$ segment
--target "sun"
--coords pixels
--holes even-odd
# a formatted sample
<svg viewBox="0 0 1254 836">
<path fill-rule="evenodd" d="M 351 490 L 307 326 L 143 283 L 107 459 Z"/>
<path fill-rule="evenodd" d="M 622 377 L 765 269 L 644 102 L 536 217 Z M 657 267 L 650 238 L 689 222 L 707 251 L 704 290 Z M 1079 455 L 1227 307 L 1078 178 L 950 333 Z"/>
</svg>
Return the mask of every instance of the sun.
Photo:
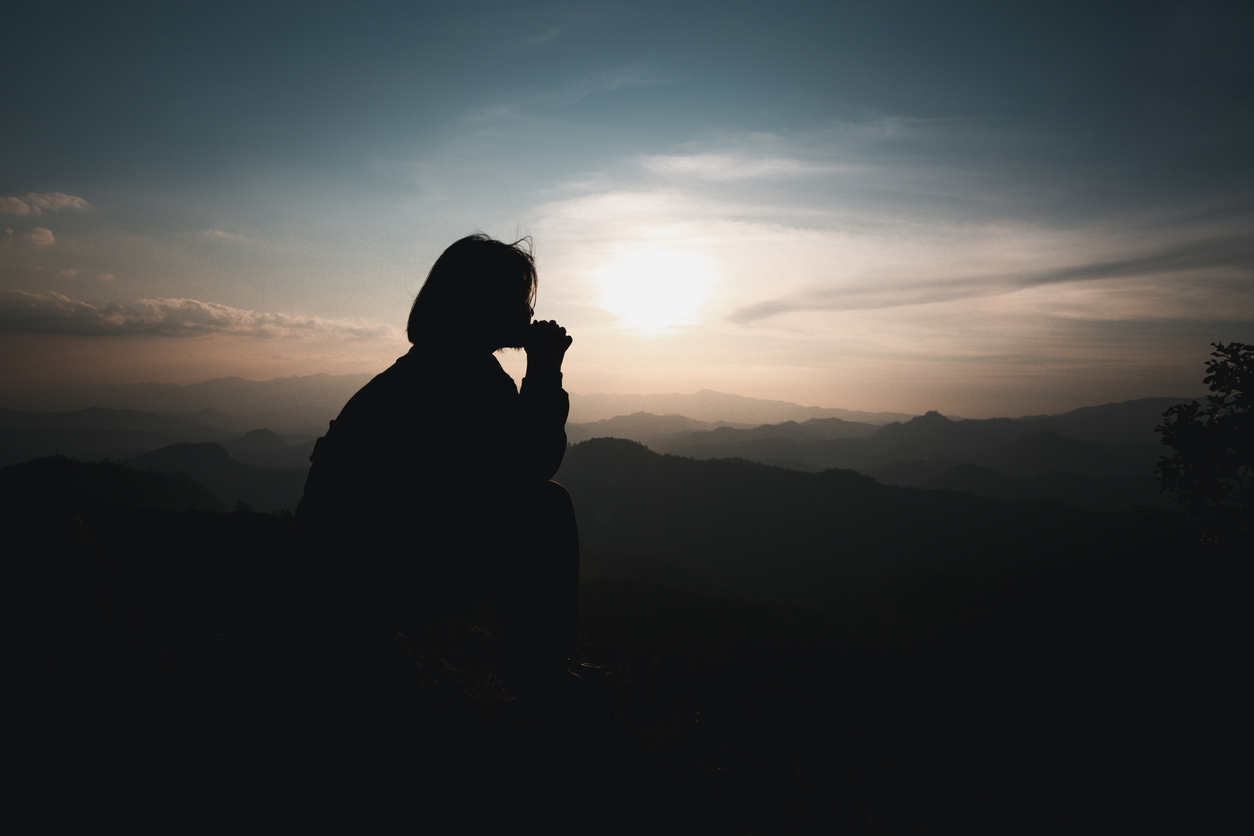
<svg viewBox="0 0 1254 836">
<path fill-rule="evenodd" d="M 621 326 L 638 330 L 659 330 L 700 322 L 702 309 L 711 296 L 714 284 L 712 264 L 704 255 L 683 249 L 650 246 L 627 249 L 592 271 L 599 295 L 593 303 L 617 316 Z"/>
</svg>

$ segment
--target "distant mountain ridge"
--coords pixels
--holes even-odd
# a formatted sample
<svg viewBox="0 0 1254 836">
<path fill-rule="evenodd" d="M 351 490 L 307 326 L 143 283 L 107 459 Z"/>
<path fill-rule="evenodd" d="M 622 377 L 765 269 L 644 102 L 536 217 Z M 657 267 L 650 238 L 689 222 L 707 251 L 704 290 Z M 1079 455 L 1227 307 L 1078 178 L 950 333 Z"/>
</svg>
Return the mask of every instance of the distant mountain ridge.
<svg viewBox="0 0 1254 836">
<path fill-rule="evenodd" d="M 315 438 L 312 433 L 276 433 L 267 428 L 254 429 L 248 421 L 207 409 L 181 415 L 95 407 L 69 412 L 26 412 L 0 408 L 0 467 L 58 454 L 90 462 L 108 459 L 119 461 L 178 443 L 223 445 L 238 462 L 257 466 L 306 469 Z"/>
<path fill-rule="evenodd" d="M 250 427 L 267 426 L 278 432 L 322 432 L 349 399 L 372 378 L 371 374 L 334 375 L 319 374 L 254 381 L 236 377 L 217 378 L 190 385 L 163 383 L 78 385 L 0 396 L 0 407 L 31 412 L 64 412 L 93 408 L 183 414 L 209 410 L 249 420 Z M 692 394 L 571 394 L 571 422 L 592 422 L 643 411 L 659 415 L 680 415 L 702 422 L 755 425 L 831 417 L 878 425 L 915 417 L 906 413 L 864 411 L 804 406 L 789 402 L 745 397 L 706 389 Z"/>
<path fill-rule="evenodd" d="M 124 464 L 141 471 L 173 474 L 182 473 L 201 484 L 228 507 L 241 502 L 263 512 L 294 510 L 302 495 L 306 474 L 306 469 L 260 467 L 235 461 L 222 445 L 211 443 L 198 444 L 178 443 L 127 459 Z"/>
<path fill-rule="evenodd" d="M 42 391 L 4 396 L 3 403 L 10 409 L 40 412 L 66 412 L 93 407 L 161 413 L 185 414 L 206 411 L 248 419 L 249 428 L 267 426 L 278 432 L 325 432 L 328 422 L 337 415 L 349 398 L 374 376 L 369 374 L 345 375 L 316 374 L 255 381 L 235 377 L 219 378 L 188 385 L 161 383 L 81 385 L 59 387 Z"/>
<path fill-rule="evenodd" d="M 881 425 L 828 416 L 763 424 L 702 420 L 678 414 L 659 415 L 643 411 L 585 423 L 567 423 L 568 442 L 608 437 L 637 441 L 656 451 L 698 459 L 737 458 L 802 471 L 849 468 L 891 485 L 958 489 L 991 497 L 1048 498 L 1092 508 L 1108 509 L 1163 500 L 1152 471 L 1163 451 L 1155 430 L 1165 409 L 1183 399 L 1149 398 L 1077 409 L 1060 415 L 954 421 L 935 412 Z M 87 461 L 124 460 L 179 443 L 221 445 L 237 463 L 258 467 L 307 470 L 315 438 L 325 432 L 325 423 L 302 432 L 276 432 L 260 418 L 240 418 L 210 406 L 180 414 L 96 407 L 64 412 L 27 412 L 0 408 L 0 466 L 60 454 Z M 811 412 L 816 409 L 704 391 L 693 396 L 656 396 L 680 407 L 696 405 L 713 410 L 749 404 L 755 409 Z M 316 380 L 286 379 L 270 382 L 288 391 L 289 401 L 302 387 L 331 391 L 325 375 Z M 284 508 L 292 504 L 289 490 L 262 503 Z"/>
<path fill-rule="evenodd" d="M 675 432 L 685 420 L 639 413 L 610 421 L 568 426 L 568 438 L 573 442 L 604 436 L 632 439 L 657 452 L 698 459 L 736 458 L 796 470 L 817 472 L 833 468 L 855 470 L 888 485 L 955 489 L 990 497 L 1055 500 L 1083 507 L 1109 510 L 1164 501 L 1153 471 L 1163 449 L 1155 431 L 1164 410 L 1179 399 L 1153 398 L 1084 408 L 1059 415 L 953 421 L 936 412 L 880 426 L 828 418 L 745 427 L 724 426 Z"/>
<path fill-rule="evenodd" d="M 686 433 L 707 431 L 725 427 L 748 429 L 753 425 L 701 421 L 681 415 L 658 415 L 642 411 L 627 415 L 622 415 L 587 423 L 568 423 L 566 429 L 568 442 L 572 444 L 588 439 L 609 437 L 630 439 L 647 445 L 649 439 Z"/>
<path fill-rule="evenodd" d="M 1157 443 L 1161 440 L 1154 430 L 1162 421 L 1162 415 L 1170 407 L 1193 400 L 1189 398 L 1152 397 L 1079 408 L 1065 413 L 1050 415 L 1026 416 L 1015 420 L 1023 424 L 1055 432 L 1078 440 L 1117 444 L 1138 441 L 1150 441 Z"/>
<path fill-rule="evenodd" d="M 202 425 L 241 432 L 265 426 L 279 433 L 304 432 L 318 437 L 351 397 L 372 378 L 371 374 L 334 375 L 317 374 L 256 381 L 235 377 L 218 378 L 189 385 L 159 383 L 62 386 L 35 392 L 0 395 L 0 408 L 30 412 L 63 413 L 98 408 L 178 415 Z M 894 412 L 874 412 L 801 405 L 784 401 L 753 398 L 705 389 L 695 393 L 631 394 L 571 394 L 570 424 L 587 424 L 643 412 L 658 416 L 680 416 L 708 424 L 756 426 L 834 417 L 847 422 L 880 425 L 907 422 L 918 415 Z M 1051 429 L 1074 438 L 1117 443 L 1128 420 L 1120 411 L 1139 416 L 1148 407 L 1159 416 L 1167 407 L 1189 398 L 1149 398 L 1077 409 L 1065 414 L 1004 419 L 1038 423 L 1041 429 Z M 1142 440 L 1152 440 L 1152 427 Z M 1101 429 L 1103 421 L 1112 425 Z"/>
<path fill-rule="evenodd" d="M 915 416 L 906 413 L 884 412 L 868 412 L 835 408 L 808 407 L 789 402 L 746 397 L 705 389 L 693 394 L 571 394 L 570 423 L 586 423 L 641 412 L 662 416 L 677 415 L 701 421 L 756 425 L 794 421 L 799 422 L 817 418 L 839 418 L 846 421 L 876 424 L 907 420 Z"/>
</svg>

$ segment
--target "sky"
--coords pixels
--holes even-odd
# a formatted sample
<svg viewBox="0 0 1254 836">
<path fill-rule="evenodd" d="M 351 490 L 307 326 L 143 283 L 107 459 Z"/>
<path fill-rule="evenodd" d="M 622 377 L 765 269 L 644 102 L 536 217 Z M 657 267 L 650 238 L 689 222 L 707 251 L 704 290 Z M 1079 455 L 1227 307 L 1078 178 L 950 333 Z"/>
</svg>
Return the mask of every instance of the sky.
<svg viewBox="0 0 1254 836">
<path fill-rule="evenodd" d="M 985 417 L 1047 413 L 1138 397 L 1199 395 L 1210 342 L 1254 341 L 1254 6 L 1240 2 L 862 3 L 631 3 L 573 3 L 29 4 L 7 11 L 0 41 L 5 90 L 0 112 L 0 395 L 56 385 L 379 372 L 409 348 L 402 331 L 411 301 L 437 255 L 470 232 L 532 241 L 540 277 L 537 317 L 559 321 L 575 338 L 565 364 L 565 388 L 578 394 L 719 391 L 828 407 Z M 504 367 L 521 377 L 523 356 L 505 352 Z"/>
</svg>

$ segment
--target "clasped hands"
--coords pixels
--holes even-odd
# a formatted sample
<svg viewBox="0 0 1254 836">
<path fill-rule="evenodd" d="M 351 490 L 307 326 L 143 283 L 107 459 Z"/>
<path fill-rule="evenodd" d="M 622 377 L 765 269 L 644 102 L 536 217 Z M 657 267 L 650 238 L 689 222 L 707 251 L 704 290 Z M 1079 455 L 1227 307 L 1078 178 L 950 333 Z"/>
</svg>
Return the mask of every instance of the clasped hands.
<svg viewBox="0 0 1254 836">
<path fill-rule="evenodd" d="M 528 359 L 527 365 L 529 376 L 532 372 L 549 373 L 559 373 L 565 353 L 574 340 L 553 320 L 545 321 L 538 320 L 530 323 L 526 329 L 524 346 Z"/>
</svg>

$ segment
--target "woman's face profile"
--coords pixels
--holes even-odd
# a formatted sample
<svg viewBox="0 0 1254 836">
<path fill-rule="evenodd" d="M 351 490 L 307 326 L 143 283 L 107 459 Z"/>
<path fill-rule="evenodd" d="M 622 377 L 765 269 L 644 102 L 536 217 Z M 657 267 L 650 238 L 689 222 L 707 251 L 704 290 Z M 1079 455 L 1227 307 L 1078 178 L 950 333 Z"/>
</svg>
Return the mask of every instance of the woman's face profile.
<svg viewBox="0 0 1254 836">
<path fill-rule="evenodd" d="M 512 305 L 502 305 L 493 312 L 487 331 L 494 348 L 520 348 L 524 345 L 527 329 L 531 322 L 534 313 L 530 294 Z"/>
</svg>

